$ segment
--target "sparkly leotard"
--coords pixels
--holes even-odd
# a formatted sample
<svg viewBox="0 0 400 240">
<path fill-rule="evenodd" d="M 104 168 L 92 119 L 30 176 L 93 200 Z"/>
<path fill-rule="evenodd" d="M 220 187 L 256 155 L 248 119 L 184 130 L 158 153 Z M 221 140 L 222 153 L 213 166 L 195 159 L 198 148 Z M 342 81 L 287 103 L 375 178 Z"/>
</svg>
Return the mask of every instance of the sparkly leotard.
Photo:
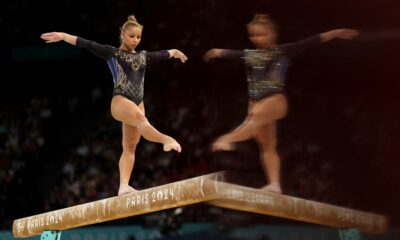
<svg viewBox="0 0 400 240">
<path fill-rule="evenodd" d="M 137 104 L 141 103 L 143 99 L 144 87 L 144 80 L 146 64 L 170 58 L 169 52 L 165 50 L 153 52 L 141 51 L 133 53 L 110 46 L 106 45 L 102 45 L 95 42 L 78 37 L 75 45 L 85 48 L 97 56 L 107 61 L 113 77 L 114 87 L 113 95 L 120 95 L 124 96 Z"/>
<path fill-rule="evenodd" d="M 223 49 L 221 56 L 223 58 L 243 58 L 246 66 L 247 83 L 248 87 L 248 93 L 250 100 L 258 101 L 274 94 L 279 93 L 285 93 L 285 78 L 286 72 L 290 59 L 311 47 L 321 43 L 320 36 L 315 36 L 310 38 L 309 38 L 293 43 L 286 44 L 264 50 L 233 50 Z"/>
</svg>

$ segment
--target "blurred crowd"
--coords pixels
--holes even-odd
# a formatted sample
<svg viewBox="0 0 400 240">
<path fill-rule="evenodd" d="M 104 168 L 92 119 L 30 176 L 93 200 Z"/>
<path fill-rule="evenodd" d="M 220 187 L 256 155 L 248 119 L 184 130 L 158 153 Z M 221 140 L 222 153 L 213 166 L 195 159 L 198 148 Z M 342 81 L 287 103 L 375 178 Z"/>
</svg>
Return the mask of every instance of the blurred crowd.
<svg viewBox="0 0 400 240">
<path fill-rule="evenodd" d="M 0 194 L 0 218 L 3 219 L 1 225 L 12 220 L 7 216 L 16 208 L 10 208 L 10 205 L 15 205 L 24 204 L 26 196 L 29 196 L 27 191 L 34 175 L 30 171 L 34 170 L 34 166 L 40 159 L 43 153 L 43 148 L 46 143 L 46 137 L 47 125 L 52 116 L 52 107 L 46 99 L 32 97 L 23 104 L 14 106 L 5 106 L 0 113 Z"/>
</svg>

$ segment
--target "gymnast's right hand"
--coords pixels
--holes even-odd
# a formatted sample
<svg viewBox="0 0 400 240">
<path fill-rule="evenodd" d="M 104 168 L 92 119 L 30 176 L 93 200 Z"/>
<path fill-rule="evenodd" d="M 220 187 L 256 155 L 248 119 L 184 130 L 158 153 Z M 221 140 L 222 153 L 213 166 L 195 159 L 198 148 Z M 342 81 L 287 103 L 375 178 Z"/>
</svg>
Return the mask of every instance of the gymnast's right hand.
<svg viewBox="0 0 400 240">
<path fill-rule="evenodd" d="M 186 55 L 180 51 L 176 49 L 170 49 L 172 50 L 168 50 L 168 51 L 170 55 L 170 57 L 171 57 L 175 58 L 180 59 L 181 62 L 184 63 L 185 63 L 188 59 Z"/>
<path fill-rule="evenodd" d="M 64 40 L 65 36 L 65 33 L 59 32 L 51 32 L 47 33 L 43 33 L 40 37 L 44 40 L 47 42 L 45 43 L 51 43 L 60 41 Z"/>
<path fill-rule="evenodd" d="M 209 50 L 204 54 L 203 59 L 205 62 L 209 62 L 215 58 L 217 58 L 221 56 L 222 50 L 223 49 L 211 49 Z"/>
</svg>

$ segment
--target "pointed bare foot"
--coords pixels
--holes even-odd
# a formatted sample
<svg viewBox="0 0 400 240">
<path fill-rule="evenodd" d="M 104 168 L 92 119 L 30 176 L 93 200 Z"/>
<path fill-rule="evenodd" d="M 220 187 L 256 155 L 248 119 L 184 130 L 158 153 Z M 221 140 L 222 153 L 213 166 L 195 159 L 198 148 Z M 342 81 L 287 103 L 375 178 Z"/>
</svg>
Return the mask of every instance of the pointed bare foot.
<svg viewBox="0 0 400 240">
<path fill-rule="evenodd" d="M 170 137 L 163 143 L 163 150 L 167 152 L 173 150 L 174 150 L 180 153 L 182 149 L 181 148 L 180 144 L 174 139 Z"/>
<path fill-rule="evenodd" d="M 119 196 L 131 193 L 137 191 L 137 190 L 128 185 L 122 185 L 119 187 L 118 196 Z"/>
<path fill-rule="evenodd" d="M 213 143 L 211 147 L 211 150 L 215 152 L 216 151 L 231 151 L 235 150 L 235 148 L 234 144 L 224 140 L 220 138 Z"/>
<path fill-rule="evenodd" d="M 271 184 L 263 186 L 261 189 L 269 192 L 272 192 L 280 194 L 282 193 L 282 191 L 279 183 L 271 183 Z"/>
</svg>

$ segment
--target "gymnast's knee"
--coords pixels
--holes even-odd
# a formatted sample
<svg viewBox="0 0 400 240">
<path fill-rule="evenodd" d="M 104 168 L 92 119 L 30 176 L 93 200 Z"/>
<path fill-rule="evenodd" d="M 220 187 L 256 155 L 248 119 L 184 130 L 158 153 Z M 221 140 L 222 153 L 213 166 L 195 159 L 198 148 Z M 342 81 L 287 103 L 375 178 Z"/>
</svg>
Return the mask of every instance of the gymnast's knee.
<svg viewBox="0 0 400 240">
<path fill-rule="evenodd" d="M 150 124 L 148 121 L 148 120 L 144 114 L 140 112 L 139 112 L 135 114 L 135 119 L 136 127 L 138 127 L 140 129 Z"/>
<path fill-rule="evenodd" d="M 256 115 L 252 114 L 249 114 L 246 120 L 245 119 L 245 124 L 249 126 L 252 132 L 253 137 L 256 137 L 257 135 L 257 131 L 261 126 L 262 125 L 260 121 L 258 120 Z"/>
<path fill-rule="evenodd" d="M 139 141 L 133 140 L 125 140 L 124 138 L 123 143 L 123 152 L 126 154 L 130 154 L 134 155 L 135 153 L 138 142 Z"/>
</svg>

